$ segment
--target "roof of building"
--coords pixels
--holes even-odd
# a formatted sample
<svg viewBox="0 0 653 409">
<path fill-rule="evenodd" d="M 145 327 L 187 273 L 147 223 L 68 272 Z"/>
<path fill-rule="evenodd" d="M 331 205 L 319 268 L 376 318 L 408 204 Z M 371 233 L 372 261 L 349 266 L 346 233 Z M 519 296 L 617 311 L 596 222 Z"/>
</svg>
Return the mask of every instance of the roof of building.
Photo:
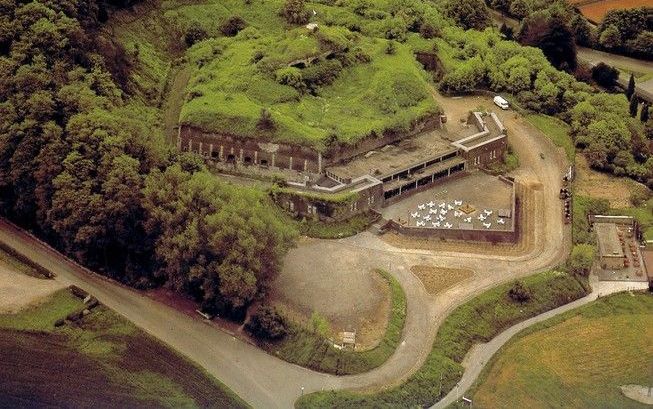
<svg viewBox="0 0 653 409">
<path fill-rule="evenodd" d="M 403 140 L 398 143 L 387 145 L 382 148 L 357 157 L 344 164 L 329 167 L 327 171 L 341 178 L 346 179 L 359 177 L 368 174 L 380 178 L 409 169 L 415 165 L 457 150 L 448 140 L 444 139 L 441 131 L 435 130 L 422 133 L 414 137 Z"/>
<path fill-rule="evenodd" d="M 616 225 L 613 223 L 595 223 L 594 228 L 597 235 L 599 247 L 599 253 L 601 257 L 616 257 L 623 258 L 624 255 L 619 238 Z"/>
<path fill-rule="evenodd" d="M 468 151 L 488 143 L 505 137 L 505 128 L 494 112 L 484 117 L 480 112 L 473 112 L 470 116 L 471 122 L 478 131 L 453 142 L 453 145 L 465 151 Z"/>
</svg>

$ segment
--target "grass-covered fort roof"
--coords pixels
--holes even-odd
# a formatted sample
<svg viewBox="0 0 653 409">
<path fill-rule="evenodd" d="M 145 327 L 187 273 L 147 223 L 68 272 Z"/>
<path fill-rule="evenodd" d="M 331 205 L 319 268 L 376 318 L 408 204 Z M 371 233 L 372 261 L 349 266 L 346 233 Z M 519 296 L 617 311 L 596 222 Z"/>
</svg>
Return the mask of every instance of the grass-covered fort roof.
<svg viewBox="0 0 653 409">
<path fill-rule="evenodd" d="M 439 112 L 429 92 L 428 75 L 415 59 L 412 51 L 407 45 L 354 33 L 343 27 L 320 25 L 314 32 L 302 26 L 283 32 L 269 34 L 250 26 L 234 37 L 221 37 L 202 41 L 189 50 L 188 57 L 193 65 L 193 73 L 187 88 L 187 97 L 181 112 L 181 122 L 208 131 L 307 145 L 320 149 L 335 141 L 350 145 L 371 134 L 379 135 L 388 130 L 407 130 L 419 120 Z M 264 109 L 270 117 L 262 121 Z"/>
</svg>

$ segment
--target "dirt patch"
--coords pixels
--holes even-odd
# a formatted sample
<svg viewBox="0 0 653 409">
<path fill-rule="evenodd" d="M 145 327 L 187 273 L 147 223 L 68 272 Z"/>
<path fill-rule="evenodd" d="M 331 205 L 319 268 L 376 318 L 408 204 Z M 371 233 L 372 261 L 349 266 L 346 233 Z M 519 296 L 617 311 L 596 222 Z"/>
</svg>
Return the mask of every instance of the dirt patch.
<svg viewBox="0 0 653 409">
<path fill-rule="evenodd" d="M 647 405 L 653 405 L 653 396 L 649 387 L 645 386 L 637 385 L 624 385 L 619 387 L 623 394 L 627 397 L 636 401 L 643 403 Z"/>
<path fill-rule="evenodd" d="M 579 153 L 576 157 L 576 168 L 577 172 L 576 187 L 576 192 L 580 195 L 606 199 L 610 201 L 610 206 L 614 208 L 626 208 L 631 206 L 629 199 L 632 191 L 638 183 L 626 178 L 621 178 L 598 172 L 590 168 L 585 157 Z"/>
<path fill-rule="evenodd" d="M 285 261 L 283 270 L 273 284 L 270 293 L 270 301 L 279 306 L 292 318 L 300 322 L 308 323 L 313 312 L 319 313 L 330 323 L 333 334 L 344 330 L 357 332 L 357 343 L 365 347 L 376 345 L 385 332 L 390 308 L 390 292 L 388 283 L 373 270 L 382 265 L 375 265 L 366 257 L 362 257 L 357 248 L 348 248 L 332 243 L 311 239 L 301 239 L 296 248 L 290 251 Z"/>
<path fill-rule="evenodd" d="M 50 279 L 44 279 L 28 276 L 17 271 L 3 261 L 0 261 L 0 313 L 15 313 L 23 309 L 40 301 L 64 286 Z"/>
<path fill-rule="evenodd" d="M 437 294 L 447 289 L 452 287 L 456 284 L 470 278 L 475 274 L 471 269 L 462 269 L 421 265 L 415 265 L 410 268 L 411 272 L 419 278 L 428 292 L 433 295 Z"/>
</svg>

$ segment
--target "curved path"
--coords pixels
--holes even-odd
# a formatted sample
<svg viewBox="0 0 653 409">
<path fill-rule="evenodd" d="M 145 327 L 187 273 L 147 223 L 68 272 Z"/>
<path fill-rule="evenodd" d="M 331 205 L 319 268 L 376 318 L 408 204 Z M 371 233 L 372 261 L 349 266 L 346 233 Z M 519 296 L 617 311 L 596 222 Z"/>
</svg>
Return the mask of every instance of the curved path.
<svg viewBox="0 0 653 409">
<path fill-rule="evenodd" d="M 341 377 L 319 373 L 284 362 L 214 327 L 153 300 L 136 291 L 95 274 L 72 262 L 25 232 L 0 219 L 0 240 L 37 263 L 53 271 L 57 281 L 65 285 L 74 284 L 85 288 L 106 305 L 199 364 L 256 408 L 290 408 L 301 394 L 319 390 L 350 388 L 371 390 L 400 383 L 421 366 L 430 351 L 437 329 L 445 317 L 457 306 L 487 289 L 514 278 L 531 274 L 558 264 L 569 251 L 569 230 L 563 225 L 561 204 L 557 197 L 562 171 L 566 165 L 564 156 L 547 138 L 511 112 L 499 112 L 509 131 L 511 142 L 522 162 L 531 165 L 530 169 L 522 171 L 516 177 L 536 186 L 535 245 L 527 254 L 503 257 L 445 252 L 417 251 L 394 248 L 369 233 L 335 241 L 317 241 L 299 247 L 289 253 L 288 262 L 309 250 L 321 255 L 313 259 L 312 274 L 318 274 L 348 260 L 341 253 L 355 254 L 372 268 L 384 267 L 397 278 L 407 294 L 408 309 L 402 343 L 385 364 L 365 374 Z M 410 271 L 410 266 L 425 263 L 450 267 L 469 268 L 476 272 L 474 278 L 463 282 L 435 297 L 428 294 L 421 283 Z M 491 106 L 490 98 L 473 97 L 462 100 L 436 96 L 447 111 L 477 106 L 479 102 Z M 540 159 L 539 152 L 545 153 L 546 161 Z"/>
<path fill-rule="evenodd" d="M 463 397 L 465 393 L 475 382 L 490 359 L 514 336 L 521 331 L 531 326 L 563 313 L 580 307 L 598 299 L 598 297 L 629 290 L 645 290 L 649 285 L 645 282 L 625 282 L 607 283 L 592 283 L 593 291 L 585 297 L 521 322 L 505 330 L 487 343 L 475 345 L 464 359 L 469 364 L 465 365 L 465 371 L 460 381 L 443 399 L 430 408 L 435 409 L 445 408 Z"/>
</svg>

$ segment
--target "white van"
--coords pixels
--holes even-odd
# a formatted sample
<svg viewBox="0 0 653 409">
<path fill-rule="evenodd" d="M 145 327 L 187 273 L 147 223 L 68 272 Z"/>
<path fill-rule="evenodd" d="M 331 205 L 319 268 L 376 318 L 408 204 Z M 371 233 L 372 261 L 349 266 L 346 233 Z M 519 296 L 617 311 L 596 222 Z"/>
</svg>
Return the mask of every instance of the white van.
<svg viewBox="0 0 653 409">
<path fill-rule="evenodd" d="M 507 110 L 509 107 L 509 103 L 505 99 L 500 96 L 496 95 L 493 100 L 495 104 L 499 107 L 504 110 Z"/>
</svg>

